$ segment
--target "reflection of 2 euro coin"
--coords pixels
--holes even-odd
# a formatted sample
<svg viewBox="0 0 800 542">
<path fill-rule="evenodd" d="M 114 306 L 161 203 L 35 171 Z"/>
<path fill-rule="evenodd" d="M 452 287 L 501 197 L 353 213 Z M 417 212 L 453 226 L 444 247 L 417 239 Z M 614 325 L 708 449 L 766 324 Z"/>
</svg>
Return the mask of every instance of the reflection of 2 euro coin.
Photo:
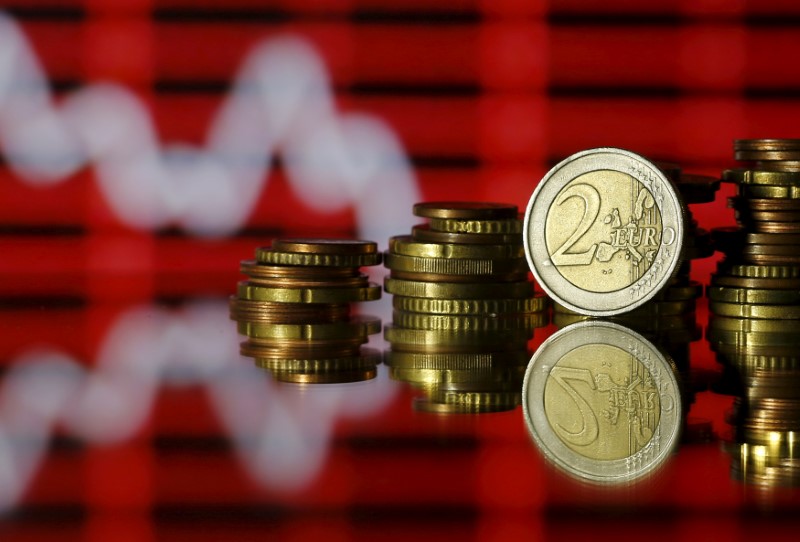
<svg viewBox="0 0 800 542">
<path fill-rule="evenodd" d="M 525 214 L 523 237 L 528 262 L 540 285 L 556 300 L 569 309 L 587 315 L 608 316 L 627 312 L 643 304 L 659 292 L 670 280 L 680 264 L 685 228 L 684 207 L 675 190 L 662 171 L 647 160 L 633 153 L 618 149 L 602 148 L 580 152 L 566 159 L 549 171 L 534 191 Z"/>
<path fill-rule="evenodd" d="M 579 479 L 607 483 L 629 482 L 650 473 L 663 464 L 677 445 L 682 417 L 682 405 L 674 365 L 661 351 L 638 333 L 611 322 L 587 321 L 564 328 L 550 337 L 537 349 L 527 369 L 523 386 L 522 399 L 527 426 L 534 441 L 545 457 L 566 473 Z"/>
</svg>

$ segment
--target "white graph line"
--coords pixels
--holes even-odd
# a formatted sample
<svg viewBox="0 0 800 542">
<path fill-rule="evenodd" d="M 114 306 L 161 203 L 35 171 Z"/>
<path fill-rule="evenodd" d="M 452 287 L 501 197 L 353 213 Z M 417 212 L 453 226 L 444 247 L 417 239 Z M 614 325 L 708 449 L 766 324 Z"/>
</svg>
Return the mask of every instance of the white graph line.
<svg viewBox="0 0 800 542">
<path fill-rule="evenodd" d="M 11 510 L 20 502 L 45 456 L 51 435 L 57 426 L 92 444 L 118 443 L 132 437 L 146 421 L 161 387 L 205 386 L 219 420 L 232 439 L 243 466 L 254 479 L 272 490 L 293 491 L 303 489 L 315 479 L 327 460 L 334 424 L 341 418 L 376 415 L 394 399 L 396 385 L 382 372 L 377 380 L 350 386 L 320 386 L 311 391 L 275 383 L 253 364 L 252 360 L 238 357 L 238 339 L 225 302 L 208 302 L 170 311 L 150 306 L 134 307 L 121 314 L 112 325 L 98 351 L 96 365 L 89 371 L 61 352 L 35 347 L 12 362 L 0 386 L 0 512 Z"/>
<path fill-rule="evenodd" d="M 292 187 L 311 208 L 332 212 L 353 205 L 360 236 L 381 241 L 411 226 L 410 208 L 420 198 L 418 186 L 401 144 L 388 124 L 370 115 L 337 112 L 326 68 L 314 49 L 301 37 L 285 36 L 266 41 L 254 48 L 240 67 L 232 88 L 210 126 L 204 149 L 186 144 L 160 144 L 148 110 L 132 93 L 115 84 L 93 84 L 77 91 L 55 105 L 44 70 L 20 27 L 9 17 L 0 13 L 0 144 L 12 170 L 25 182 L 38 185 L 56 184 L 83 167 L 93 166 L 103 195 L 120 220 L 133 228 L 150 229 L 176 225 L 195 235 L 216 236 L 231 234 L 246 222 L 270 175 L 272 157 L 280 154 Z"/>
</svg>

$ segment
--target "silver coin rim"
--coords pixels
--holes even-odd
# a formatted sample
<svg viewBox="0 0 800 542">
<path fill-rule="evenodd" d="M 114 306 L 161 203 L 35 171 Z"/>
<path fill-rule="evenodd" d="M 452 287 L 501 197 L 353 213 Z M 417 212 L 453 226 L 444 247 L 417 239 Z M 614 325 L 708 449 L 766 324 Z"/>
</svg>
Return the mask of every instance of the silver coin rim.
<svg viewBox="0 0 800 542">
<path fill-rule="evenodd" d="M 528 202 L 523 223 L 523 241 L 525 256 L 538 284 L 554 299 L 564 306 L 578 313 L 591 316 L 611 316 L 631 311 L 653 298 L 667 283 L 679 267 L 685 234 L 684 207 L 677 192 L 664 173 L 646 158 L 627 150 L 610 147 L 603 147 L 579 152 L 568 157 L 550 169 L 537 186 Z M 548 210 L 555 198 L 566 185 L 579 175 L 602 169 L 617 171 L 633 176 L 646 185 L 641 179 L 625 168 L 621 167 L 622 163 L 641 166 L 648 169 L 663 186 L 662 192 L 665 197 L 659 206 L 662 222 L 662 230 L 671 226 L 676 233 L 667 265 L 659 270 L 648 285 L 641 286 L 644 293 L 632 301 L 632 285 L 612 292 L 590 292 L 582 289 L 565 279 L 554 265 L 546 266 L 550 259 L 546 246 L 544 226 Z M 664 249 L 663 243 L 656 255 L 657 259 Z"/>
<path fill-rule="evenodd" d="M 635 331 L 615 323 L 599 321 L 588 321 L 572 324 L 559 330 L 542 343 L 530 360 L 523 379 L 522 401 L 525 420 L 528 432 L 537 447 L 548 461 L 570 476 L 586 481 L 605 484 L 630 483 L 651 473 L 665 462 L 678 445 L 683 411 L 679 385 L 674 365 L 649 341 Z M 632 344 L 640 345 L 650 357 L 650 364 L 637 357 L 649 370 L 659 392 L 660 412 L 658 431 L 652 438 L 660 437 L 659 450 L 652 459 L 633 469 L 628 467 L 629 458 L 613 460 L 598 460 L 585 457 L 568 448 L 554 432 L 544 412 L 544 390 L 551 370 L 566 353 L 576 348 L 593 344 L 605 344 L 629 351 Z M 671 395 L 674 407 L 670 412 L 667 408 L 667 395 Z"/>
</svg>

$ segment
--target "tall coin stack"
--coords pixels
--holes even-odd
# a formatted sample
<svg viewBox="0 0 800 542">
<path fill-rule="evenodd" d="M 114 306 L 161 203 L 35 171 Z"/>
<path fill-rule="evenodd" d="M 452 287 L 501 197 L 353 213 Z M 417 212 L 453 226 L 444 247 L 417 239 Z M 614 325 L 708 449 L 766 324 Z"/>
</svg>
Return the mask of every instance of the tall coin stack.
<svg viewBox="0 0 800 542">
<path fill-rule="evenodd" d="M 718 228 L 712 232 L 716 248 L 725 254 L 707 289 L 711 314 L 707 336 L 721 363 L 738 378 L 739 385 L 732 390 L 737 396 L 731 422 L 734 429 L 731 445 L 733 473 L 746 481 L 759 484 L 797 484 L 800 465 L 797 461 L 798 447 L 796 433 L 800 428 L 797 413 L 800 408 L 799 379 L 800 317 L 800 140 L 757 139 L 734 142 L 735 159 L 746 163 L 745 167 L 724 171 L 722 180 L 737 184 L 737 195 L 728 201 L 735 212 L 738 228 Z"/>
<path fill-rule="evenodd" d="M 385 327 L 384 334 L 391 347 L 384 358 L 393 378 L 405 381 L 422 390 L 424 395 L 414 402 L 418 410 L 441 413 L 490 412 L 512 409 L 519 405 L 522 378 L 529 356 L 527 345 L 535 327 L 546 324 L 547 297 L 535 294 L 524 255 L 517 206 L 508 204 L 461 202 L 437 202 L 416 204 L 413 213 L 430 221 L 426 224 L 414 226 L 412 234 L 392 237 L 383 262 L 391 272 L 385 281 L 385 291 L 393 295 L 393 324 Z"/>
<path fill-rule="evenodd" d="M 238 283 L 237 294 L 230 301 L 231 318 L 237 321 L 239 332 L 248 338 L 241 346 L 242 355 L 254 358 L 257 365 L 271 372 L 278 380 L 297 383 L 349 382 L 373 378 L 381 356 L 379 352 L 362 348 L 370 335 L 380 332 L 381 324 L 379 318 L 351 315 L 351 303 L 380 299 L 381 286 L 369 282 L 359 267 L 378 265 L 382 260 L 376 244 L 370 241 L 311 239 L 275 239 L 270 246 L 256 249 L 256 260 L 242 260 L 240 270 L 249 279 Z"/>
</svg>

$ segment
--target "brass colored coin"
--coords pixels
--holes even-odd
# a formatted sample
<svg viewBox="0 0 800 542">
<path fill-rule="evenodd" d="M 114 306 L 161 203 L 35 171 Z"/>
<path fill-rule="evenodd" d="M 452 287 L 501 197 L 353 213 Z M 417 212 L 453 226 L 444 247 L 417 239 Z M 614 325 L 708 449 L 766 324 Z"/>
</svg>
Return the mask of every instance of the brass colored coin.
<svg viewBox="0 0 800 542">
<path fill-rule="evenodd" d="M 309 267 L 280 265 L 260 264 L 253 260 L 243 260 L 240 264 L 240 271 L 244 274 L 254 278 L 271 279 L 291 279 L 316 280 L 320 281 L 324 280 L 333 281 L 355 277 L 360 275 L 359 270 L 354 267 Z"/>
<path fill-rule="evenodd" d="M 755 319 L 736 317 L 728 317 L 716 314 L 712 314 L 709 320 L 709 329 L 725 331 L 734 331 L 744 333 L 784 333 L 795 334 L 798 328 L 797 323 L 791 320 L 777 319 Z"/>
<path fill-rule="evenodd" d="M 505 407 L 497 407 L 484 403 L 478 406 L 470 404 L 451 403 L 437 402 L 430 398 L 424 397 L 416 397 L 413 402 L 414 411 L 426 413 L 444 415 L 477 414 L 496 412 L 515 409 L 516 405 Z"/>
<path fill-rule="evenodd" d="M 736 288 L 711 285 L 707 287 L 707 295 L 710 300 L 729 303 L 748 304 L 785 305 L 800 305 L 800 289 L 790 290 L 763 289 L 745 288 Z"/>
<path fill-rule="evenodd" d="M 455 386 L 459 387 L 463 385 L 479 386 L 491 389 L 497 385 L 515 381 L 517 387 L 521 384 L 522 376 L 525 368 L 524 364 L 483 370 L 450 368 L 446 369 L 431 369 L 402 366 L 391 366 L 389 372 L 390 378 L 411 383 L 420 386 L 429 387 L 438 387 L 442 385 Z"/>
<path fill-rule="evenodd" d="M 444 299 L 440 298 L 434 299 L 422 297 L 407 297 L 395 295 L 393 299 L 393 307 L 398 310 L 421 313 L 452 315 L 488 315 L 526 313 L 544 311 L 549 303 L 549 299 L 543 295 L 532 297 L 502 299 L 498 298 L 478 299 Z"/>
<path fill-rule="evenodd" d="M 240 352 L 242 356 L 265 360 L 270 359 L 282 360 L 293 359 L 318 359 L 341 358 L 351 358 L 359 356 L 363 345 L 368 341 L 368 337 L 359 337 L 355 339 L 345 340 L 338 339 L 327 341 L 318 340 L 313 342 L 304 340 L 276 341 L 269 342 L 248 340 L 240 344 Z"/>
<path fill-rule="evenodd" d="M 418 203 L 414 205 L 413 210 L 414 215 L 432 219 L 484 220 L 517 219 L 518 209 L 516 205 L 503 203 L 480 202 L 440 201 L 434 202 Z"/>
<path fill-rule="evenodd" d="M 778 256 L 795 257 L 800 256 L 800 245 L 764 245 L 753 244 L 742 247 L 741 254 L 746 255 L 763 255 Z"/>
<path fill-rule="evenodd" d="M 403 328 L 387 324 L 384 328 L 384 338 L 391 343 L 393 348 L 401 346 L 415 346 L 419 347 L 434 346 L 463 346 L 488 345 L 497 346 L 504 345 L 509 346 L 524 343 L 534 334 L 530 329 L 514 329 L 483 331 L 447 331 Z M 520 349 L 517 347 L 509 349 Z"/>
<path fill-rule="evenodd" d="M 381 252 L 362 254 L 337 254 L 290 252 L 280 252 L 267 247 L 259 247 L 256 251 L 256 258 L 259 263 L 264 264 L 322 267 L 356 267 L 378 265 L 381 261 Z"/>
<path fill-rule="evenodd" d="M 354 370 L 374 367 L 381 362 L 381 352 L 373 349 L 361 348 L 358 356 L 336 357 L 324 357 L 320 358 L 312 357 L 259 358 L 255 358 L 255 365 L 263 369 L 302 373 L 325 373 Z"/>
<path fill-rule="evenodd" d="M 717 274 L 716 276 L 712 276 L 711 282 L 712 286 L 721 286 L 739 288 L 768 289 L 785 290 L 800 289 L 800 278 L 793 278 L 789 279 L 779 278 L 758 278 L 721 275 Z"/>
<path fill-rule="evenodd" d="M 272 242 L 271 247 L 274 252 L 287 252 L 321 254 L 336 255 L 356 255 L 377 254 L 377 244 L 371 241 L 359 240 L 335 239 L 277 239 Z"/>
<path fill-rule="evenodd" d="M 390 253 L 421 258 L 456 259 L 460 258 L 481 260 L 500 259 L 509 259 L 514 260 L 522 258 L 524 254 L 522 245 L 496 244 L 483 244 L 431 243 L 416 241 L 412 237 L 403 235 L 390 238 L 389 243 Z"/>
<path fill-rule="evenodd" d="M 446 391 L 434 399 L 447 404 L 456 405 L 465 412 L 479 413 L 486 412 L 494 412 L 514 409 L 519 405 L 521 397 L 519 392 L 478 392 Z"/>
<path fill-rule="evenodd" d="M 393 367 L 402 367 L 437 370 L 455 369 L 480 371 L 500 367 L 527 365 L 530 356 L 526 348 L 518 351 L 513 351 L 474 353 L 457 352 L 449 353 L 405 352 L 387 351 L 384 356 L 384 364 Z"/>
<path fill-rule="evenodd" d="M 740 185 L 738 189 L 740 195 L 747 198 L 791 199 L 800 199 L 800 184 L 787 186 L 759 184 L 757 185 Z"/>
<path fill-rule="evenodd" d="M 428 330 L 451 331 L 484 331 L 510 329 L 532 329 L 541 319 L 542 315 L 534 313 L 501 316 L 453 315 L 440 315 L 401 311 L 395 310 L 393 314 L 393 325 L 400 327 Z"/>
<path fill-rule="evenodd" d="M 736 160 L 743 161 L 771 161 L 796 160 L 800 159 L 800 140 L 794 139 L 741 139 L 734 142 L 734 155 Z"/>
<path fill-rule="evenodd" d="M 747 209 L 754 211 L 773 211 L 796 212 L 800 211 L 800 201 L 796 201 L 791 199 L 746 198 L 738 197 L 731 197 L 729 200 L 729 207 Z"/>
<path fill-rule="evenodd" d="M 792 171 L 774 171 L 743 169 L 734 169 L 724 171 L 722 177 L 722 181 L 736 183 L 742 185 L 779 186 L 787 187 L 800 186 L 800 173 Z"/>
<path fill-rule="evenodd" d="M 328 279 L 278 278 L 268 278 L 256 276 L 251 276 L 249 283 L 254 285 L 277 288 L 342 288 L 346 287 L 353 288 L 366 287 L 369 283 L 368 276 L 360 273 L 355 276 L 346 278 Z"/>
<path fill-rule="evenodd" d="M 465 220 L 432 218 L 430 221 L 430 230 L 451 233 L 490 234 L 520 234 L 522 230 L 522 221 L 518 219 L 492 220 Z"/>
<path fill-rule="evenodd" d="M 709 310 L 717 315 L 738 318 L 769 319 L 800 319 L 800 305 L 756 305 L 729 303 L 714 301 L 709 302 Z"/>
<path fill-rule="evenodd" d="M 312 341 L 316 340 L 345 339 L 356 338 L 377 333 L 381 331 L 381 322 L 379 318 L 363 316 L 357 316 L 350 319 L 337 322 L 313 324 L 281 324 L 257 322 L 238 322 L 238 332 L 251 338 L 277 340 L 287 339 Z"/>
<path fill-rule="evenodd" d="M 770 266 L 764 265 L 730 264 L 723 261 L 718 264 L 718 272 L 740 277 L 757 278 L 793 279 L 800 277 L 800 267 L 783 265 L 783 266 L 774 265 Z"/>
<path fill-rule="evenodd" d="M 528 280 L 529 275 L 529 271 L 491 275 L 447 275 L 427 273 L 418 273 L 395 271 L 390 272 L 391 278 L 404 280 L 429 282 L 476 283 L 518 282 Z"/>
<path fill-rule="evenodd" d="M 800 244 L 800 234 L 759 233 L 751 232 L 735 227 L 723 227 L 712 230 L 712 237 L 717 244 L 727 247 L 736 247 L 747 244 L 770 245 L 796 245 Z"/>
<path fill-rule="evenodd" d="M 452 233 L 432 230 L 428 225 L 418 225 L 412 227 L 412 237 L 415 241 L 427 243 L 462 244 L 470 245 L 505 244 L 517 246 L 522 246 L 522 238 L 521 234 L 486 234 L 464 233 Z"/>
<path fill-rule="evenodd" d="M 366 287 L 348 288 L 335 287 L 321 288 L 289 288 L 257 286 L 243 280 L 237 286 L 237 293 L 239 298 L 252 301 L 264 301 L 280 303 L 342 303 L 377 300 L 381 295 L 381 286 L 370 282 Z"/>
<path fill-rule="evenodd" d="M 459 299 L 512 298 L 521 298 L 533 296 L 533 286 L 529 281 L 508 282 L 460 283 L 428 282 L 386 278 L 384 283 L 385 291 L 391 294 L 409 297 Z"/>
<path fill-rule="evenodd" d="M 570 476 L 590 481 L 608 483 L 627 483 L 650 473 L 664 463 L 678 444 L 682 415 L 682 401 L 673 364 L 665 354 L 642 336 L 622 326 L 610 322 L 597 320 L 578 323 L 560 330 L 547 339 L 534 354 L 525 375 L 522 400 L 527 427 L 532 438 L 545 457 Z M 626 395 L 624 406 L 616 400 L 620 391 Z"/>
<path fill-rule="evenodd" d="M 642 157 L 620 149 L 603 148 L 580 152 L 559 163 L 543 178 L 532 195 L 525 216 L 523 240 L 529 264 L 538 282 L 552 298 L 575 312 L 596 316 L 609 316 L 629 311 L 648 301 L 667 284 L 679 267 L 684 240 L 685 209 L 674 187 L 657 167 Z"/>
<path fill-rule="evenodd" d="M 441 257 L 427 257 L 411 256 L 386 252 L 384 256 L 384 264 L 388 269 L 405 272 L 438 274 L 445 275 L 467 275 L 471 276 L 480 275 L 490 276 L 498 274 L 528 272 L 527 262 L 524 257 L 513 259 L 509 258 L 497 259 L 480 259 Z M 404 247 L 411 251 L 416 250 L 414 243 Z"/>
<path fill-rule="evenodd" d="M 777 211 L 736 210 L 735 217 L 741 223 L 753 226 L 756 231 L 791 231 L 800 230 L 800 213 L 793 211 L 791 212 Z M 777 227 L 771 224 L 776 222 L 785 223 Z M 765 225 L 764 223 L 770 223 Z"/>
<path fill-rule="evenodd" d="M 229 301 L 231 319 L 280 323 L 316 323 L 337 321 L 348 317 L 350 313 L 350 304 L 326 304 L 322 306 L 303 304 L 281 303 L 264 302 L 243 300 L 232 296 Z"/>
</svg>

